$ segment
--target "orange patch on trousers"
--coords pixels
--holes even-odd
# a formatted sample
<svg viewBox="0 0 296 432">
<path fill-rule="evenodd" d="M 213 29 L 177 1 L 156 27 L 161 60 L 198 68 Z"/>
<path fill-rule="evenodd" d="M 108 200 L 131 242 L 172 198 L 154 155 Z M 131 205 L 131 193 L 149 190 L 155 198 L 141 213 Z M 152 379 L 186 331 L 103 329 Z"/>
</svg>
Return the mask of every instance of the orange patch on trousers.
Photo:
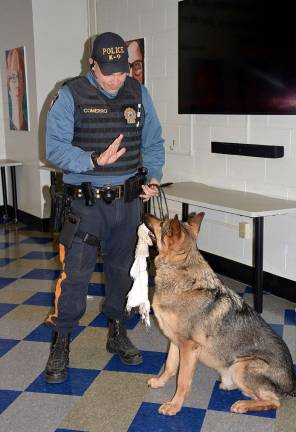
<svg viewBox="0 0 296 432">
<path fill-rule="evenodd" d="M 59 279 L 58 279 L 55 291 L 54 313 L 48 316 L 46 320 L 46 322 L 48 322 L 54 325 L 55 325 L 55 322 L 51 319 L 53 318 L 57 318 L 58 316 L 58 303 L 61 293 L 62 290 L 61 285 L 63 281 L 64 280 L 65 280 L 67 276 L 65 272 L 64 271 L 64 267 L 65 249 L 63 245 L 59 243 L 59 255 L 60 261 L 62 265 L 63 270 L 61 274 Z"/>
</svg>

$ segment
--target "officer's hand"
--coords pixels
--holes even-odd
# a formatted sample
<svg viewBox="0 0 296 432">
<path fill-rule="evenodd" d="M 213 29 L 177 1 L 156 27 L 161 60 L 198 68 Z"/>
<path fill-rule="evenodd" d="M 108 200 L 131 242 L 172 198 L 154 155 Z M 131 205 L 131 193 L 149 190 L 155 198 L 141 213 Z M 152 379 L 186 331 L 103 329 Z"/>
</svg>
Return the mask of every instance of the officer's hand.
<svg viewBox="0 0 296 432">
<path fill-rule="evenodd" d="M 122 148 L 118 150 L 120 144 L 123 138 L 123 134 L 120 134 L 110 145 L 103 153 L 101 153 L 97 160 L 98 165 L 101 166 L 108 165 L 113 163 L 118 159 L 126 152 L 126 148 Z"/>
<path fill-rule="evenodd" d="M 144 193 L 139 196 L 144 199 L 143 200 L 144 202 L 148 202 L 151 197 L 158 195 L 158 187 L 153 185 L 158 185 L 160 184 L 158 180 L 154 178 L 153 177 L 150 181 L 149 185 L 142 185 L 142 188 Z"/>
</svg>

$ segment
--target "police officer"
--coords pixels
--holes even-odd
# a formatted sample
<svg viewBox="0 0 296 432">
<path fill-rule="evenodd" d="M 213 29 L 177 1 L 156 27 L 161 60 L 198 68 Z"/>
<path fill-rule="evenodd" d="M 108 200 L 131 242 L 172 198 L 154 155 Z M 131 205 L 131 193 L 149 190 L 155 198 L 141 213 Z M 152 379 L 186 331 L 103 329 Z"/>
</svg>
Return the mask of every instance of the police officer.
<svg viewBox="0 0 296 432">
<path fill-rule="evenodd" d="M 123 39 L 115 33 L 108 32 L 95 37 L 90 60 L 90 70 L 86 76 L 80 76 L 65 82 L 54 100 L 48 113 L 46 139 L 47 161 L 64 170 L 63 179 L 66 194 L 71 200 L 71 210 L 61 232 L 60 255 L 63 269 L 56 286 L 54 312 L 47 317 L 46 323 L 54 329 L 54 337 L 45 371 L 46 382 L 59 383 L 66 379 L 69 360 L 69 344 L 71 331 L 85 313 L 88 284 L 95 266 L 99 244 L 104 262 L 105 288 L 106 295 L 102 310 L 108 319 L 109 325 L 106 349 L 111 353 L 118 354 L 122 362 L 129 365 L 138 365 L 143 361 L 141 353 L 128 338 L 126 330 L 126 295 L 132 285 L 129 272 L 134 256 L 137 228 L 140 223 L 141 201 L 147 201 L 158 193 L 156 185 L 160 183 L 164 161 L 164 148 L 160 124 L 150 96 L 146 88 L 137 81 L 129 76 L 128 52 Z M 148 171 L 146 182 L 139 191 L 138 170 L 143 165 Z"/>
</svg>

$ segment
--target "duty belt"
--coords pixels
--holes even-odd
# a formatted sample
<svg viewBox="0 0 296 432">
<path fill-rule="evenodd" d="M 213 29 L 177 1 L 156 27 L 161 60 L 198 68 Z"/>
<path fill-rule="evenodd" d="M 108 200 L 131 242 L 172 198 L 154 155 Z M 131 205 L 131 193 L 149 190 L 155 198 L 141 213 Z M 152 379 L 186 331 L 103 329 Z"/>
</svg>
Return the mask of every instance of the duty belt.
<svg viewBox="0 0 296 432">
<path fill-rule="evenodd" d="M 78 185 L 64 184 L 64 192 L 71 197 L 75 199 L 80 199 L 84 198 L 87 201 L 94 201 L 103 198 L 106 202 L 106 200 L 110 202 L 116 199 L 120 199 L 124 197 L 124 185 L 108 185 L 101 187 L 94 187 L 87 183 L 83 183 L 85 184 Z"/>
<path fill-rule="evenodd" d="M 107 185 L 97 188 L 92 186 L 91 182 L 85 182 L 78 185 L 64 184 L 64 193 L 72 198 L 84 198 L 86 206 L 93 206 L 97 199 L 103 199 L 105 203 L 109 204 L 116 199 L 122 199 L 126 202 L 130 202 L 138 197 L 142 192 L 142 185 L 145 184 L 146 179 L 147 169 L 142 167 L 138 169 L 138 172 L 133 176 L 127 179 L 123 185 Z"/>
</svg>

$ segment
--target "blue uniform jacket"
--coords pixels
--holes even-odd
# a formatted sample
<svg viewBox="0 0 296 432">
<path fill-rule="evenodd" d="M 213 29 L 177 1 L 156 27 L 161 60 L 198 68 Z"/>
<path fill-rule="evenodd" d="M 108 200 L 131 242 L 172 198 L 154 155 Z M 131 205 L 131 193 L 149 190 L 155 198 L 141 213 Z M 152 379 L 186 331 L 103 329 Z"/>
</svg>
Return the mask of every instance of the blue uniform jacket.
<svg viewBox="0 0 296 432">
<path fill-rule="evenodd" d="M 109 184 L 122 184 L 131 175 L 111 176 L 90 176 L 81 173 L 94 168 L 90 159 L 90 153 L 72 145 L 74 126 L 74 102 L 68 86 L 63 86 L 59 91 L 59 95 L 49 111 L 47 117 L 46 140 L 46 158 L 52 164 L 64 170 L 63 179 L 65 183 L 77 184 L 90 181 L 94 186 L 98 187 Z M 146 87 L 142 86 L 142 101 L 145 112 L 145 120 L 142 132 L 141 152 L 143 164 L 148 170 L 148 183 L 151 178 L 161 179 L 162 175 L 162 168 L 164 164 L 164 143 L 161 126 L 151 98 Z M 92 85 L 98 87 L 93 75 L 90 71 L 86 76 Z M 108 98 L 117 97 L 109 94 L 99 87 L 98 90 L 104 93 Z"/>
</svg>

